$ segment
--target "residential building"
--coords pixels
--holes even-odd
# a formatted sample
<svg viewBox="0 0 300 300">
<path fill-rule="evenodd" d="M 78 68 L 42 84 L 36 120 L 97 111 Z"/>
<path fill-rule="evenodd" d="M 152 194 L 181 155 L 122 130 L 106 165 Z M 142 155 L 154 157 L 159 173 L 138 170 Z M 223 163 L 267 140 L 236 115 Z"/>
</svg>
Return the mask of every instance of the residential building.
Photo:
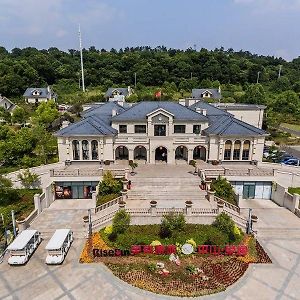
<svg viewBox="0 0 300 300">
<path fill-rule="evenodd" d="M 91 107 L 82 113 L 82 119 L 77 122 L 59 130 L 56 134 L 58 140 L 59 158 L 61 162 L 68 161 L 108 161 L 115 163 L 121 160 L 138 160 L 148 163 L 164 163 L 173 164 L 181 162 L 187 163 L 191 160 L 202 160 L 207 162 L 234 163 L 257 161 L 261 161 L 263 152 L 265 138 L 268 134 L 259 127 L 255 126 L 235 117 L 227 111 L 204 101 L 193 101 L 188 100 L 180 103 L 169 101 L 142 101 L 131 106 L 121 105 L 117 101 L 113 101 Z M 247 114 L 249 110 L 243 110 Z"/>
<path fill-rule="evenodd" d="M 49 85 L 47 88 L 27 88 L 23 96 L 26 102 L 29 103 L 35 104 L 36 103 L 46 102 L 50 100 L 54 100 L 55 101 L 57 100 L 57 96 L 53 91 Z"/>
<path fill-rule="evenodd" d="M 104 98 L 105 96 L 106 101 L 113 101 L 124 102 L 126 98 L 132 95 L 133 91 L 129 85 L 127 88 L 109 88 L 106 92 Z"/>
<path fill-rule="evenodd" d="M 204 88 L 196 89 L 192 89 L 192 98 L 197 99 L 203 99 L 201 100 L 208 99 L 213 99 L 217 100 L 221 99 L 221 87 L 217 88 L 219 89 L 202 89 Z"/>
<path fill-rule="evenodd" d="M 2 107 L 9 112 L 12 113 L 13 111 L 16 107 L 16 105 L 11 101 L 7 98 L 1 95 L 0 96 L 0 107 Z"/>
</svg>

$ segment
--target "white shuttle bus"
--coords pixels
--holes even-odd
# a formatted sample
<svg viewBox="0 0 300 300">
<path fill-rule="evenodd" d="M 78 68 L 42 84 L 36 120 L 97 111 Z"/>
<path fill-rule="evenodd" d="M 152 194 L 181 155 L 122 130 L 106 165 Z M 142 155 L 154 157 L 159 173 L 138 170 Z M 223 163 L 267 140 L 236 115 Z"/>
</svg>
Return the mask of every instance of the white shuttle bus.
<svg viewBox="0 0 300 300">
<path fill-rule="evenodd" d="M 73 232 L 69 229 L 59 229 L 55 231 L 55 232 L 48 243 L 45 248 L 47 250 L 48 254 L 46 258 L 46 264 L 61 264 L 64 260 L 73 240 Z"/>
<path fill-rule="evenodd" d="M 28 261 L 30 257 L 41 242 L 41 237 L 40 232 L 36 231 L 38 230 L 32 230 L 29 229 L 22 231 L 15 239 L 7 248 L 7 249 L 9 253 L 8 263 L 11 265 L 20 265 L 24 264 Z"/>
</svg>

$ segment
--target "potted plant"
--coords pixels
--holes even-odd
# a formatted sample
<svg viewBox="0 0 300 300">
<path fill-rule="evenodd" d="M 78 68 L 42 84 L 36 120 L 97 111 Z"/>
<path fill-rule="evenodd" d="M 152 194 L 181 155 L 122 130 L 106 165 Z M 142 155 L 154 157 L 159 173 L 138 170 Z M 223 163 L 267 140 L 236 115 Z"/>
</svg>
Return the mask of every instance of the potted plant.
<svg viewBox="0 0 300 300">
<path fill-rule="evenodd" d="M 224 202 L 220 200 L 217 202 L 217 207 L 219 208 L 223 208 L 224 206 Z"/>
<path fill-rule="evenodd" d="M 16 221 L 19 231 L 22 231 L 26 229 L 27 228 L 26 219 L 26 218 L 22 216 L 20 217 L 16 220 Z"/>
<path fill-rule="evenodd" d="M 193 202 L 189 200 L 187 200 L 186 202 L 185 200 L 186 207 L 190 207 L 188 208 L 192 207 Z"/>
<path fill-rule="evenodd" d="M 254 223 L 256 223 L 258 219 L 259 218 L 255 215 L 251 215 L 251 221 Z"/>
<path fill-rule="evenodd" d="M 150 206 L 152 207 L 156 207 L 157 203 L 157 201 L 153 200 L 150 201 Z"/>
<path fill-rule="evenodd" d="M 89 216 L 84 216 L 83 219 L 84 223 L 88 223 L 89 219 Z"/>
<path fill-rule="evenodd" d="M 190 160 L 189 165 L 193 166 L 194 168 L 194 174 L 196 175 L 198 173 L 197 170 L 197 162 L 194 160 Z"/>
<path fill-rule="evenodd" d="M 125 208 L 126 202 L 122 200 L 120 200 L 119 203 L 119 208 L 122 208 L 120 209 Z"/>
<path fill-rule="evenodd" d="M 109 160 L 105 160 L 104 163 L 104 165 L 110 165 L 110 161 Z"/>
<path fill-rule="evenodd" d="M 135 175 L 135 171 L 134 171 L 136 167 L 137 169 L 138 165 L 138 164 L 132 160 L 129 160 L 129 166 L 131 167 L 132 171 L 131 170 L 131 175 Z"/>
</svg>

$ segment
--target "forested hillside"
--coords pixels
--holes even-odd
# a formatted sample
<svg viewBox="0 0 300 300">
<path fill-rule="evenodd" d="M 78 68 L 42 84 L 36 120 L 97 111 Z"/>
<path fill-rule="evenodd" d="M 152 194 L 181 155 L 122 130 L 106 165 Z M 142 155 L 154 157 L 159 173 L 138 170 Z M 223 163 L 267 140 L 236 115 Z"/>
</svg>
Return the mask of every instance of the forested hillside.
<svg viewBox="0 0 300 300">
<path fill-rule="evenodd" d="M 118 50 L 98 50 L 93 47 L 83 51 L 85 67 L 85 78 L 89 93 L 83 95 L 78 87 L 80 78 L 80 58 L 78 50 L 70 49 L 67 53 L 51 47 L 47 50 L 38 50 L 34 48 L 14 49 L 10 52 L 2 47 L 0 51 L 0 94 L 19 100 L 27 86 L 38 86 L 53 85 L 55 90 L 59 95 L 59 102 L 79 102 L 101 100 L 107 87 L 112 86 L 134 86 L 134 75 L 136 72 L 137 84 L 136 93 L 129 101 L 152 100 L 155 90 L 162 87 L 163 99 L 176 99 L 190 95 L 192 88 L 205 87 L 203 88 L 217 87 L 221 84 L 222 89 L 223 101 L 265 104 L 269 106 L 270 115 L 278 113 L 288 114 L 292 122 L 300 118 L 300 102 L 299 98 L 300 86 L 300 57 L 288 62 L 280 58 L 252 54 L 246 51 L 235 52 L 231 49 L 226 50 L 222 48 L 211 51 L 204 49 L 197 51 L 190 49 L 185 51 L 160 47 L 153 48 L 147 47 L 126 48 Z M 282 69 L 279 80 L 278 77 L 280 65 Z M 256 84 L 259 75 L 259 84 Z"/>
</svg>

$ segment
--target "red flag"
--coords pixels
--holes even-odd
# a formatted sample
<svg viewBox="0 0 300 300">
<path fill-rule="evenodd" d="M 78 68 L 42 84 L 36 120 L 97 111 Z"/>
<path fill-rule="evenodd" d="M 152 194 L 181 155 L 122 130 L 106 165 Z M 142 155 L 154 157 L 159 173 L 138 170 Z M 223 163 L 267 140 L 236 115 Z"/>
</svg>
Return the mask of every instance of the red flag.
<svg viewBox="0 0 300 300">
<path fill-rule="evenodd" d="M 155 98 L 161 98 L 162 92 L 161 91 L 157 91 L 155 94 Z"/>
</svg>

